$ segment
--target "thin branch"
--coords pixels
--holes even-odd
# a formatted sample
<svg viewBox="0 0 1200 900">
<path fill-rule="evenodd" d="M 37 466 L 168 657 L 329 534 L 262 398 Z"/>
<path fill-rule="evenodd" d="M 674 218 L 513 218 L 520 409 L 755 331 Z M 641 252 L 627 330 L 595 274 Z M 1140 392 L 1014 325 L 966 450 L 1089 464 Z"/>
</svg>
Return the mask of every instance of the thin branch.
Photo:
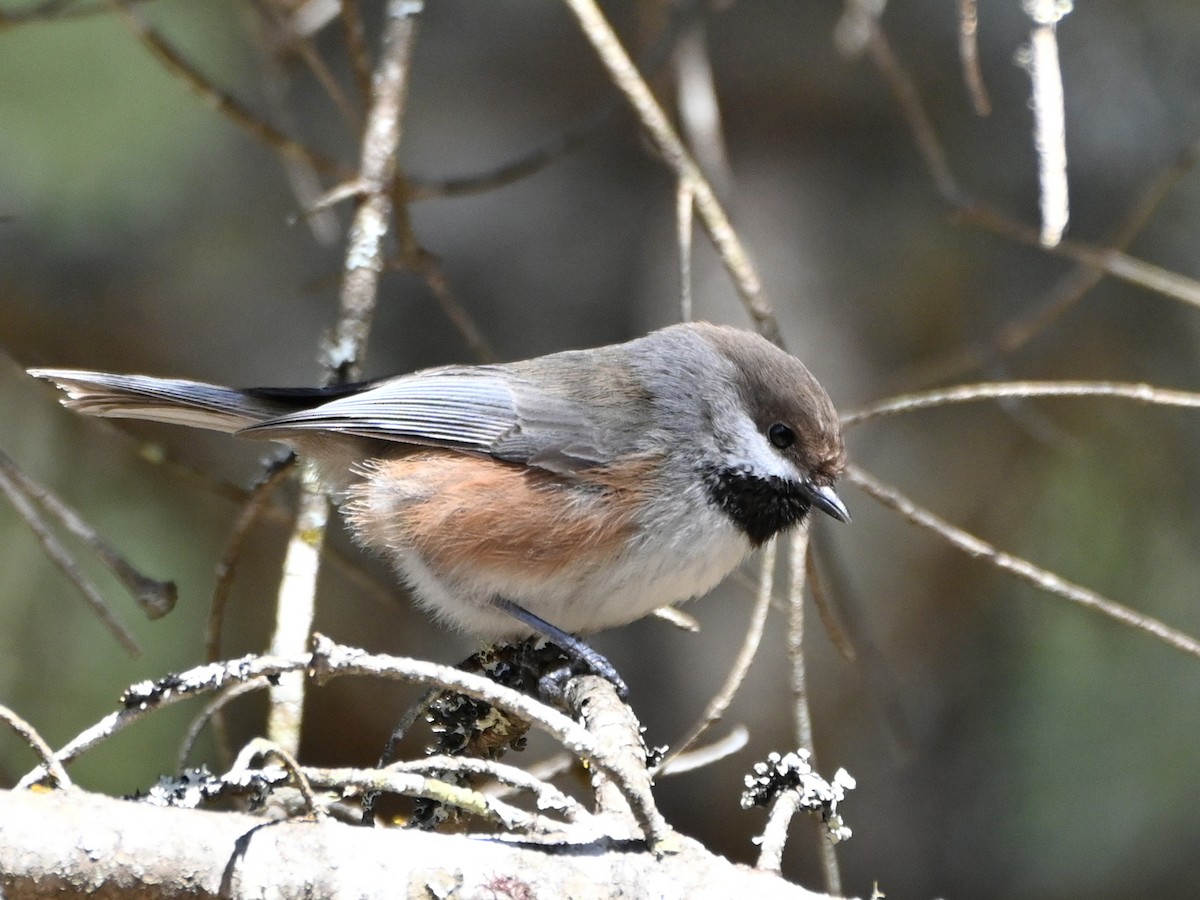
<svg viewBox="0 0 1200 900">
<path fill-rule="evenodd" d="M 257 0 L 253 5 L 263 19 L 268 21 L 275 31 L 266 42 L 274 56 L 282 51 L 297 56 L 312 75 L 338 111 L 344 122 L 353 132 L 357 132 L 361 118 L 333 73 L 312 42 L 312 33 L 300 30 L 296 26 L 294 17 L 288 18 L 279 5 L 268 0 Z"/>
<path fill-rule="evenodd" d="M 236 771 L 247 771 L 257 767 L 253 765 L 257 760 L 275 759 L 288 773 L 304 801 L 306 813 L 311 816 L 318 817 L 323 814 L 319 806 L 307 771 L 301 767 L 293 755 L 270 740 L 256 737 L 248 743 L 239 754 L 232 767 Z"/>
<path fill-rule="evenodd" d="M 878 19 L 878 7 L 864 0 L 847 0 L 845 13 L 838 34 L 854 36 L 848 43 L 851 51 L 866 49 L 877 68 L 891 87 L 920 155 L 939 193 L 955 215 L 1032 246 L 1051 250 L 1084 266 L 1051 301 L 1031 315 L 1022 316 L 1001 330 L 992 344 L 998 353 L 1011 353 L 1027 343 L 1086 295 L 1098 283 L 1103 272 L 1196 305 L 1200 305 L 1200 288 L 1195 281 L 1132 258 L 1123 254 L 1166 196 L 1200 158 L 1200 141 L 1194 142 L 1177 161 L 1153 181 L 1107 249 L 1097 249 L 1074 242 L 1062 242 L 1052 248 L 1045 245 L 1042 232 L 1014 222 L 995 210 L 969 203 L 950 170 L 945 149 L 932 124 L 915 84 L 895 53 Z M 940 371 L 958 372 L 981 364 L 978 351 L 967 351 L 937 366 Z M 1056 3 L 1060 18 L 1068 7 Z"/>
<path fill-rule="evenodd" d="M 683 32 L 674 55 L 677 90 L 677 104 L 680 123 L 689 147 L 701 169 L 715 186 L 718 195 L 728 197 L 733 179 L 723 131 L 722 117 L 716 91 L 715 80 L 707 45 L 707 33 L 704 19 L 700 18 L 691 23 Z"/>
<path fill-rule="evenodd" d="M 1042 247 L 1052 253 L 1103 271 L 1114 277 L 1200 308 L 1200 281 L 1170 271 L 1127 255 L 1121 251 L 1095 247 L 1072 240 L 1065 240 L 1052 247 L 1043 245 L 1038 231 L 1006 217 L 1001 213 L 985 206 L 975 205 L 960 208 L 954 211 L 957 218 L 1026 244 Z"/>
<path fill-rule="evenodd" d="M 881 6 L 866 0 L 847 0 L 839 31 L 844 49 L 850 52 L 864 50 L 890 87 L 904 119 L 908 124 L 918 151 L 939 195 L 953 208 L 964 204 L 964 195 L 950 168 L 945 149 L 929 117 L 914 81 L 900 61 L 878 19 Z"/>
<path fill-rule="evenodd" d="M 103 540 L 83 518 L 56 495 L 21 471 L 10 458 L 0 452 L 0 471 L 27 497 L 56 519 L 68 532 L 81 540 L 123 586 L 149 619 L 156 620 L 172 611 L 177 601 L 177 586 L 172 582 L 155 579 L 145 575 L 133 566 L 107 542 Z"/>
<path fill-rule="evenodd" d="M 1038 159 L 1042 225 L 1039 240 L 1043 246 L 1052 247 L 1059 243 L 1068 221 L 1068 196 L 1064 96 L 1056 35 L 1056 25 L 1070 10 L 1071 4 L 1062 0 L 1031 0 L 1024 5 L 1035 24 L 1030 37 L 1029 68 L 1033 92 L 1031 104 L 1034 116 L 1034 141 Z"/>
<path fill-rule="evenodd" d="M 481 818 L 499 823 L 508 831 L 520 834 L 557 834 L 564 831 L 563 824 L 539 814 L 531 813 L 475 790 L 430 777 L 420 773 L 369 769 L 300 767 L 300 771 L 317 788 L 325 790 L 390 793 L 402 796 L 426 798 L 450 805 Z"/>
<path fill-rule="evenodd" d="M 420 0 L 389 0 L 381 55 L 375 76 L 373 102 L 367 119 L 357 177 L 360 193 L 360 201 L 350 228 L 340 300 L 339 317 L 331 345 L 326 352 L 326 364 L 339 378 L 351 381 L 359 379 L 377 296 L 379 278 L 385 267 L 384 243 L 391 227 L 393 208 L 391 189 L 397 170 L 396 158 L 401 138 L 401 126 L 407 93 L 409 68 L 416 34 L 416 18 L 424 7 Z"/>
<path fill-rule="evenodd" d="M 424 177 L 411 174 L 407 176 L 407 198 L 411 202 L 476 194 L 504 187 L 540 171 L 558 159 L 587 142 L 602 124 L 620 108 L 616 101 L 603 105 L 550 138 L 545 143 L 529 152 L 481 173 L 441 178 Z"/>
<path fill-rule="evenodd" d="M 440 258 L 420 247 L 411 231 L 407 214 L 401 222 L 403 265 L 423 279 L 444 314 L 464 339 L 471 354 L 480 362 L 494 361 L 495 354 L 479 326 L 451 288 L 443 268 Z"/>
<path fill-rule="evenodd" d="M 495 760 L 464 757 L 435 756 L 417 760 L 394 763 L 387 767 L 388 771 L 400 773 L 437 774 L 449 774 L 490 778 L 495 783 L 533 796 L 539 809 L 554 809 L 562 812 L 568 822 L 580 821 L 590 818 L 590 813 L 576 800 L 545 781 L 521 769 Z M 500 796 L 497 792 L 480 788 L 481 792 L 491 796 Z"/>
<path fill-rule="evenodd" d="M 774 590 L 774 576 L 778 542 L 772 540 L 762 549 L 756 601 L 738 653 L 721 687 L 710 700 L 701 716 L 658 766 L 655 773 L 670 770 L 673 762 L 693 745 L 711 726 L 722 718 L 742 684 L 758 652 Z"/>
<path fill-rule="evenodd" d="M 265 689 L 270 685 L 268 681 L 260 679 L 231 686 L 209 702 L 191 722 L 180 744 L 180 748 L 176 756 L 176 767 L 178 771 L 183 771 L 199 737 L 206 724 L 212 723 L 217 743 L 218 757 L 226 768 L 231 763 L 233 756 L 220 712 L 232 701 L 246 694 Z"/>
<path fill-rule="evenodd" d="M 980 116 L 990 116 L 991 105 L 983 79 L 979 61 L 977 0 L 959 0 L 959 52 L 964 80 L 975 113 Z"/>
<path fill-rule="evenodd" d="M 140 656 L 141 649 L 133 635 L 117 618 L 96 586 L 83 573 L 72 556 L 60 542 L 43 518 L 32 499 L 26 495 L 12 474 L 18 470 L 13 461 L 0 451 L 0 489 L 33 533 L 48 558 L 71 582 L 92 608 L 94 613 L 130 656 Z"/>
<path fill-rule="evenodd" d="M 693 320 L 692 255 L 693 245 L 694 195 L 685 181 L 679 180 L 676 187 L 676 236 L 678 251 L 678 261 L 680 284 L 680 322 L 689 322 Z"/>
<path fill-rule="evenodd" d="M 71 781 L 60 761 L 56 759 L 51 748 L 33 726 L 7 707 L 0 705 L 0 719 L 10 726 L 23 740 L 40 760 L 50 782 L 56 787 L 62 789 L 71 787 Z"/>
<path fill-rule="evenodd" d="M 669 765 L 661 764 L 652 772 L 655 778 L 677 775 L 697 770 L 729 757 L 745 748 L 749 742 L 749 730 L 741 723 L 731 728 L 728 734 L 712 742 L 680 753 L 672 758 Z"/>
<path fill-rule="evenodd" d="M 581 761 L 571 754 L 563 752 L 554 755 L 529 766 L 526 770 L 522 770 L 526 775 L 543 783 L 548 783 L 554 779 L 580 767 Z M 519 791 L 517 787 L 497 782 L 482 785 L 478 790 L 490 796 L 501 797 L 509 796 Z"/>
<path fill-rule="evenodd" d="M 1033 585 L 1039 589 L 1112 619 L 1124 625 L 1146 633 L 1164 643 L 1200 659 L 1200 641 L 1166 625 L 1154 618 L 1130 609 L 1095 592 L 1065 579 L 1024 559 L 1004 552 L 941 518 L 875 478 L 858 466 L 851 464 L 844 475 L 848 480 L 911 522 L 934 533 L 953 546 L 972 557 L 984 560 L 993 566 Z"/>
<path fill-rule="evenodd" d="M 814 771 L 817 765 L 809 701 L 803 643 L 805 598 L 804 593 L 810 524 L 806 522 L 794 531 L 791 541 L 788 560 L 791 577 L 789 587 L 789 617 L 787 637 L 787 650 L 790 663 L 790 679 L 793 698 L 793 714 L 797 746 L 807 751 Z M 834 895 L 842 895 L 841 878 L 835 847 L 818 827 L 817 836 L 820 858 L 827 891 Z"/>
<path fill-rule="evenodd" d="M 328 500 L 320 485 L 316 466 L 311 463 L 301 463 L 301 493 L 295 522 L 287 547 L 275 609 L 275 622 L 269 650 L 272 656 L 280 657 L 299 652 L 308 642 L 314 616 L 321 551 L 330 510 Z M 282 673 L 270 686 L 268 716 L 266 733 L 269 739 L 294 753 L 298 753 L 306 688 L 306 682 L 301 672 Z"/>
<path fill-rule="evenodd" d="M 799 809 L 801 796 L 798 791 L 790 790 L 781 793 L 772 804 L 767 823 L 761 836 L 759 857 L 755 864 L 756 868 L 779 873 L 782 868 L 782 859 L 788 836 L 790 823 Z"/>
<path fill-rule="evenodd" d="M 768 820 L 760 839 L 761 850 L 756 868 L 774 872 L 780 872 L 790 824 L 796 812 L 803 809 L 814 815 L 823 841 L 830 846 L 850 838 L 852 834 L 837 810 L 848 791 L 856 787 L 855 779 L 843 769 L 839 769 L 831 781 L 821 777 L 813 766 L 811 752 L 804 748 L 787 754 L 770 753 L 765 761 L 754 764 L 752 774 L 745 778 L 746 789 L 740 798 L 743 809 L 770 805 Z"/>
<path fill-rule="evenodd" d="M 251 528 L 268 508 L 276 489 L 295 468 L 295 456 L 290 456 L 271 467 L 265 475 L 251 488 L 248 498 L 241 508 L 232 528 L 224 551 L 216 569 L 216 578 L 205 628 L 205 661 L 213 662 L 221 658 L 220 641 L 225 609 L 239 561 Z"/>
<path fill-rule="evenodd" d="M 820 619 L 825 630 L 833 645 L 847 662 L 853 662 L 857 657 L 857 651 L 848 633 L 827 597 L 816 561 L 815 547 L 810 543 L 805 562 L 807 583 Z"/>
<path fill-rule="evenodd" d="M 841 420 L 844 427 L 852 427 L 873 419 L 951 404 L 1006 398 L 1061 397 L 1097 397 L 1126 399 L 1146 404 L 1200 409 L 1200 393 L 1163 388 L 1143 383 L 1076 381 L 1014 381 L 1010 382 L 986 382 L 924 392 L 901 395 L 843 415 Z"/>
<path fill-rule="evenodd" d="M 402 680 L 456 691 L 506 709 L 547 731 L 568 749 L 582 757 L 600 756 L 599 749 L 587 731 L 563 714 L 519 692 L 496 684 L 488 678 L 449 667 L 407 658 L 370 654 L 334 643 L 321 635 L 314 635 L 312 651 L 283 657 L 250 655 L 231 660 L 205 664 L 159 680 L 139 682 L 127 689 L 122 698 L 124 706 L 87 728 L 55 753 L 57 761 L 68 763 L 151 712 L 187 699 L 222 691 L 234 685 L 272 681 L 287 673 L 308 673 L 318 683 L 342 675 L 366 675 Z M 39 768 L 22 779 L 23 787 L 42 778 L 46 773 Z"/>
<path fill-rule="evenodd" d="M 539 171 L 586 142 L 610 119 L 624 107 L 624 98 L 615 94 L 583 114 L 540 146 L 518 157 L 480 173 L 444 178 L 423 177 L 409 174 L 407 198 L 410 202 L 472 194 L 503 187 Z M 680 38 L 693 26 L 693 21 L 705 12 L 708 5 L 698 0 L 678 0 L 669 5 L 667 22 L 662 31 L 639 61 L 639 68 L 653 75 L 672 57 Z"/>
<path fill-rule="evenodd" d="M 123 709 L 111 713 L 87 728 L 54 753 L 54 758 L 66 765 L 86 752 L 155 710 L 187 698 L 219 690 L 227 685 L 257 679 L 265 681 L 287 672 L 303 671 L 311 660 L 311 656 L 287 659 L 249 656 L 235 660 L 206 665 L 172 677 L 173 688 L 160 687 L 156 692 L 154 682 L 138 683 L 125 693 L 131 700 Z M 27 787 L 45 778 L 45 767 L 39 767 L 23 777 L 17 786 Z"/>
<path fill-rule="evenodd" d="M 347 54 L 350 60 L 361 102 L 365 106 L 371 101 L 371 74 L 372 66 L 369 52 L 366 45 L 361 10 L 358 0 L 340 0 L 339 7 Z"/>
<path fill-rule="evenodd" d="M 631 104 L 648 136 L 677 178 L 685 182 L 694 195 L 697 211 L 759 332 L 777 344 L 782 344 L 782 337 L 770 302 L 765 294 L 759 277 L 710 184 L 683 145 L 669 120 L 594 0 L 564 0 L 579 21 L 583 32 L 593 46 L 612 79 Z"/>
<path fill-rule="evenodd" d="M 80 3 L 73 0 L 41 0 L 22 9 L 0 11 L 0 29 L 29 24 L 88 18 L 92 16 L 109 14 L 111 10 L 111 0 L 98 0 L 92 3 Z M 130 2 L 147 3 L 151 0 L 131 0 Z"/>
<path fill-rule="evenodd" d="M 181 79 L 205 102 L 253 137 L 284 155 L 302 160 L 319 172 L 342 177 L 346 171 L 338 162 L 310 148 L 261 119 L 233 96 L 218 89 L 196 69 L 135 10 L 130 0 L 108 0 L 124 24 L 162 64 L 169 74 Z"/>
<path fill-rule="evenodd" d="M 389 0 L 380 57 L 373 84 L 373 98 L 364 133 L 357 179 L 361 198 L 350 226 L 336 328 L 324 355 L 331 382 L 359 380 L 377 299 L 378 283 L 384 268 L 384 243 L 390 229 L 393 210 L 391 191 L 397 173 L 397 158 L 417 16 L 424 9 L 420 0 Z M 316 469 L 305 463 L 299 514 L 288 548 L 283 580 L 280 590 L 271 652 L 280 655 L 295 652 L 306 643 L 311 630 L 321 550 L 329 513 L 328 502 L 321 489 Z M 305 683 L 303 678 L 291 674 L 272 687 L 268 736 L 290 752 L 298 752 Z"/>
<path fill-rule="evenodd" d="M 263 91 L 271 118 L 278 123 L 281 130 L 296 133 L 295 118 L 288 102 L 288 81 L 281 56 L 288 51 L 298 53 L 338 106 L 352 131 L 358 132 L 358 121 L 355 111 L 347 106 L 338 85 L 310 41 L 297 34 L 293 18 L 285 17 L 276 3 L 265 0 L 254 0 L 253 6 L 259 13 L 255 44 L 259 58 Z M 319 173 L 305 161 L 293 156 L 281 154 L 279 160 L 290 189 L 300 209 L 310 209 L 323 190 Z M 335 214 L 328 210 L 314 210 L 302 217 L 317 244 L 333 247 L 341 238 L 341 227 Z"/>
</svg>

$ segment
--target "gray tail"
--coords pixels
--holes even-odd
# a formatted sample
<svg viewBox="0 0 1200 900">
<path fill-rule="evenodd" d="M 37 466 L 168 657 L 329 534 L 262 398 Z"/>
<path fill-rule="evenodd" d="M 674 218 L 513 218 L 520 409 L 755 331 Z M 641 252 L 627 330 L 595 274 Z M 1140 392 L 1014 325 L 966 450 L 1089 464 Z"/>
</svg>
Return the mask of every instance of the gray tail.
<svg viewBox="0 0 1200 900">
<path fill-rule="evenodd" d="M 119 375 L 88 371 L 49 369 L 30 369 L 29 374 L 53 383 L 67 394 L 62 402 L 65 407 L 90 415 L 114 418 L 130 418 L 177 424 L 231 433 L 290 411 L 290 404 L 277 402 L 239 390 L 200 382 L 131 375 Z"/>
</svg>

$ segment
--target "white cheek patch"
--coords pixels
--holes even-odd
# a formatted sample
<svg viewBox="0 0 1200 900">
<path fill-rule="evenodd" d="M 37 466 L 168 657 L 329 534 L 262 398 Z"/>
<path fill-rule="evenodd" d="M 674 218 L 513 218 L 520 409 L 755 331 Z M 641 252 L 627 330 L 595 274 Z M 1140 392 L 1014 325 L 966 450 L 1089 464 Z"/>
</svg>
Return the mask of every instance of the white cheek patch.
<svg viewBox="0 0 1200 900">
<path fill-rule="evenodd" d="M 726 461 L 734 468 L 747 468 L 754 474 L 764 477 L 776 477 L 791 481 L 800 480 L 802 476 L 793 463 L 784 457 L 780 452 L 747 416 L 740 415 L 731 434 L 735 450 Z"/>
</svg>

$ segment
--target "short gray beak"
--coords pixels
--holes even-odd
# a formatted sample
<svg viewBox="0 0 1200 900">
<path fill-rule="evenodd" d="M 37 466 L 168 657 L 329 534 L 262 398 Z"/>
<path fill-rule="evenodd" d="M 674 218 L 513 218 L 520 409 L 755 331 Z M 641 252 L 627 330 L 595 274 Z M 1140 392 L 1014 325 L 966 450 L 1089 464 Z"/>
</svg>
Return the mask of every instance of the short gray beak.
<svg viewBox="0 0 1200 900">
<path fill-rule="evenodd" d="M 815 485 L 807 482 L 804 489 L 812 505 L 830 516 L 842 522 L 849 523 L 851 519 L 849 512 L 840 498 L 831 487 Z"/>
</svg>

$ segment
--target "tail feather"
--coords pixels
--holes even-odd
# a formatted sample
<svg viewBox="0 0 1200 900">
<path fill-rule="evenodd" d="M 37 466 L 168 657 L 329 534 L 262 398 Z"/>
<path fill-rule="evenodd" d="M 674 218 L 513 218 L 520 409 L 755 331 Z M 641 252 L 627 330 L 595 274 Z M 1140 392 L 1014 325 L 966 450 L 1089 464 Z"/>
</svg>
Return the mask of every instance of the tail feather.
<svg viewBox="0 0 1200 900">
<path fill-rule="evenodd" d="M 231 388 L 193 381 L 130 375 L 119 375 L 80 370 L 30 369 L 29 374 L 53 383 L 66 393 L 63 405 L 78 412 L 101 417 L 138 419 L 184 425 L 231 433 L 290 411 L 293 406 Z"/>
</svg>

